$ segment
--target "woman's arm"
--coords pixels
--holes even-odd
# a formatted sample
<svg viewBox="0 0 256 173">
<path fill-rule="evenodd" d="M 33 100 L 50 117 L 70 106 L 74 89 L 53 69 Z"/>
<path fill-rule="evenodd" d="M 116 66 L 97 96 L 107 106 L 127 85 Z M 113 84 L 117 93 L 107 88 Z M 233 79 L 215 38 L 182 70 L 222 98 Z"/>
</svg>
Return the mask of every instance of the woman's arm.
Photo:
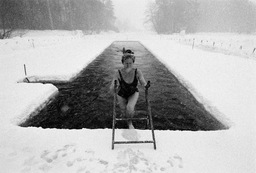
<svg viewBox="0 0 256 173">
<path fill-rule="evenodd" d="M 142 73 L 139 69 L 137 69 L 138 77 L 139 81 L 142 86 L 146 86 L 147 84 Z"/>
</svg>

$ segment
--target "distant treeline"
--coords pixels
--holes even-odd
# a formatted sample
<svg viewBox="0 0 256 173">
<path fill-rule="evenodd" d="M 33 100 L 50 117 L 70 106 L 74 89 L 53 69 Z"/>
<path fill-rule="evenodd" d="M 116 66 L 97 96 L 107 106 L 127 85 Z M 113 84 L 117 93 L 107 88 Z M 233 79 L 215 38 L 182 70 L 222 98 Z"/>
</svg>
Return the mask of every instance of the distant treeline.
<svg viewBox="0 0 256 173">
<path fill-rule="evenodd" d="M 248 0 L 156 0 L 153 2 L 149 3 L 147 8 L 146 15 L 146 22 L 152 24 L 153 29 L 158 33 L 176 33 L 185 30 L 189 33 L 198 32 L 230 32 L 247 33 L 251 33 L 256 32 L 256 5 L 252 2 Z"/>
<path fill-rule="evenodd" d="M 104 30 L 117 30 L 114 26 L 114 21 L 115 21 L 113 5 L 111 0 L 0 0 L 0 28 L 2 28 L 4 32 L 3 31 L 2 37 L 9 32 L 15 29 L 47 30 L 82 30 L 96 32 Z"/>
</svg>

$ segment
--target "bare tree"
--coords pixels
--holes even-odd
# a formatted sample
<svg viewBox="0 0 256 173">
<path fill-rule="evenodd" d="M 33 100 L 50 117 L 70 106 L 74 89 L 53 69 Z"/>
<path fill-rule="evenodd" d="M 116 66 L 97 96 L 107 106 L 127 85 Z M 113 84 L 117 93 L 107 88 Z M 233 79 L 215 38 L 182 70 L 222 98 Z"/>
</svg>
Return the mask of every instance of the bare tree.
<svg viewBox="0 0 256 173">
<path fill-rule="evenodd" d="M 20 8 L 22 4 L 21 2 L 13 0 L 0 0 L 0 26 L 2 29 L 2 31 L 0 33 L 0 37 L 1 39 L 6 38 L 8 38 L 13 30 L 19 27 L 22 23 L 22 17 L 23 15 Z"/>
<path fill-rule="evenodd" d="M 95 32 L 99 32 L 103 30 L 115 30 L 114 23 L 115 18 L 113 10 L 113 5 L 111 0 L 56 0 L 52 1 L 48 0 L 0 0 L 0 28 L 3 28 L 0 31 L 2 38 L 7 36 L 13 29 L 31 29 L 35 30 L 52 29 L 64 29 L 71 30 L 77 29 L 90 31 Z"/>
<path fill-rule="evenodd" d="M 50 24 L 52 31 L 54 29 L 53 25 L 53 21 L 51 9 L 50 5 L 49 0 L 47 0 L 47 7 L 49 16 Z"/>
<path fill-rule="evenodd" d="M 158 18 L 158 11 L 157 6 L 154 2 L 150 2 L 147 4 L 147 8 L 145 12 L 145 19 L 144 23 L 149 24 L 147 23 L 152 24 L 153 29 L 157 32 L 158 32 L 157 22 Z"/>
</svg>

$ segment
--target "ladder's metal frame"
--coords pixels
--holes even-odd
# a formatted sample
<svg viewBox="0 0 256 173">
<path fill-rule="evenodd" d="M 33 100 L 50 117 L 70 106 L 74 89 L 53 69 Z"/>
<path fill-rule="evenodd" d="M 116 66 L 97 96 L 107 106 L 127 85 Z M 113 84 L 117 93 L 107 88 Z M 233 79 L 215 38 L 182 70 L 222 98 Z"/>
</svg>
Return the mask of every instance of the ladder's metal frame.
<svg viewBox="0 0 256 173">
<path fill-rule="evenodd" d="M 153 122 L 152 118 L 150 102 L 148 98 L 148 89 L 150 86 L 150 80 L 145 87 L 145 97 L 147 109 L 146 113 L 147 117 L 139 118 L 117 118 L 116 116 L 116 112 L 117 94 L 117 80 L 115 80 L 114 83 L 114 94 L 113 109 L 113 113 L 112 132 L 112 150 L 114 149 L 114 145 L 117 144 L 129 144 L 148 143 L 153 143 L 153 146 L 156 151 L 156 142 L 155 138 Z M 147 125 L 151 131 L 152 133 L 152 140 L 140 141 L 115 141 L 115 126 L 117 121 L 124 121 L 127 120 L 147 120 Z M 144 111 L 136 111 L 137 113 L 140 112 L 146 112 Z M 136 113 L 135 114 L 136 116 Z"/>
</svg>

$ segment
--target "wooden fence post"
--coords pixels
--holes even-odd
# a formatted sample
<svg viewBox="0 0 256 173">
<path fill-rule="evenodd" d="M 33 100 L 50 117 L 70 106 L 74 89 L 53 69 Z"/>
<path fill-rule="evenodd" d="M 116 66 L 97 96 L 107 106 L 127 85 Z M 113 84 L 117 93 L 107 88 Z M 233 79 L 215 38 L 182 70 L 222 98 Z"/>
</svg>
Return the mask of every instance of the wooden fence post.
<svg viewBox="0 0 256 173">
<path fill-rule="evenodd" d="M 25 76 L 27 77 L 26 65 L 24 63 L 24 68 Z"/>
<path fill-rule="evenodd" d="M 195 38 L 193 38 L 193 42 L 192 49 L 194 48 Z"/>
<path fill-rule="evenodd" d="M 255 52 L 256 48 L 254 48 L 252 54 Z"/>
</svg>

